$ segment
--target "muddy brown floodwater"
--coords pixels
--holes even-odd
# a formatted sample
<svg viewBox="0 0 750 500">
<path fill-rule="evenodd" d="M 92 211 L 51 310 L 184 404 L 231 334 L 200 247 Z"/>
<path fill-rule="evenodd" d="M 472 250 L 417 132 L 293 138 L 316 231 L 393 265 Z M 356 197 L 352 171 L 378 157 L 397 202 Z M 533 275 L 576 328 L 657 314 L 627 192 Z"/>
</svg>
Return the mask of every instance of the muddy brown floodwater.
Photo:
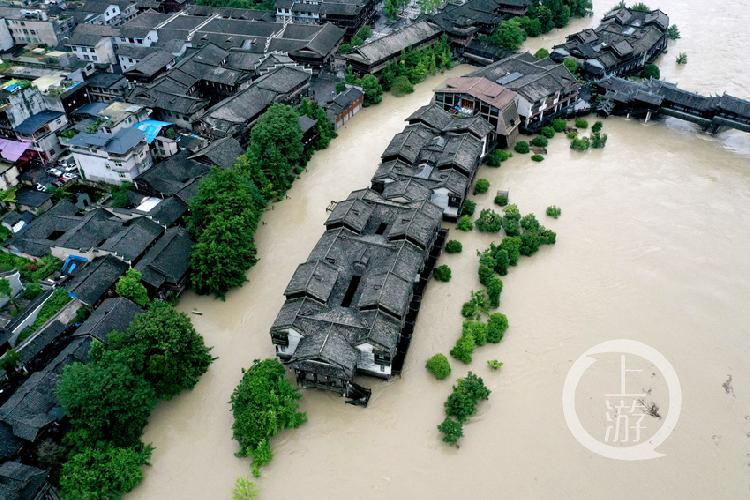
<svg viewBox="0 0 750 500">
<path fill-rule="evenodd" d="M 558 234 L 558 243 L 521 262 L 505 279 L 501 308 L 512 324 L 502 344 L 480 347 L 471 366 L 494 392 L 467 426 L 460 450 L 443 446 L 436 430 L 451 383 L 432 380 L 422 366 L 430 354 L 449 351 L 460 330 L 459 306 L 477 287 L 475 250 L 487 247 L 492 236 L 451 231 L 464 245 L 464 253 L 440 258 L 454 269 L 450 284 L 432 282 L 427 289 L 402 378 L 387 382 L 368 381 L 374 392 L 367 410 L 350 406 L 328 392 L 304 390 L 302 404 L 310 422 L 274 440 L 274 459 L 257 482 L 265 499 L 414 498 L 632 498 L 747 498 L 750 485 L 750 375 L 748 326 L 750 317 L 750 142 L 747 135 L 730 133 L 709 137 L 678 121 L 644 123 L 610 118 L 604 127 L 610 138 L 605 150 L 573 153 L 562 136 L 552 139 L 546 161 L 538 165 L 518 154 L 498 169 L 484 167 L 479 176 L 491 180 L 490 193 L 505 188 L 523 212 L 533 212 Z M 286 199 L 267 213 L 256 237 L 261 260 L 248 274 L 248 284 L 228 295 L 226 302 L 186 293 L 179 305 L 191 318 L 218 358 L 195 389 L 157 407 L 144 437 L 156 447 L 143 484 L 129 497 L 144 499 L 227 499 L 237 476 L 249 476 L 249 460 L 234 457 L 229 397 L 251 360 L 274 355 L 267 331 L 283 301 L 282 291 L 296 266 L 303 261 L 321 234 L 328 204 L 369 183 L 380 154 L 411 112 L 431 98 L 431 90 L 449 75 L 443 74 L 419 85 L 413 95 L 398 99 L 386 96 L 382 104 L 364 111 L 343 128 L 329 149 L 317 153 Z M 659 350 L 674 366 L 682 385 L 684 407 L 675 431 L 658 450 L 667 456 L 643 462 L 619 462 L 593 454 L 579 444 L 567 429 L 561 410 L 561 388 L 571 363 L 585 350 L 602 341 L 621 338 L 640 340 Z M 707 2 L 669 0 L 654 4 L 669 13 L 684 35 L 662 59 L 662 74 L 698 91 L 726 90 L 740 97 L 750 97 L 744 47 L 750 46 L 747 11 L 742 1 Z M 611 393 L 611 361 L 594 366 L 576 406 L 587 429 L 601 424 L 602 411 L 584 396 Z M 651 390 L 650 399 L 666 409 L 669 398 L 659 380 L 646 368 L 637 382 Z M 596 2 L 596 18 L 575 21 L 570 31 L 593 23 L 609 5 Z M 543 210 L 553 203 L 564 209 L 558 221 L 545 217 Z M 688 51 L 689 65 L 677 69 L 673 62 L 677 51 Z M 528 47 L 549 46 L 565 34 L 558 31 L 551 40 L 531 40 Z M 506 364 L 499 372 L 489 372 L 485 362 L 496 357 Z M 480 207 L 492 207 L 491 194 L 476 197 Z M 454 379 L 469 369 L 454 362 Z M 461 65 L 449 73 L 459 75 L 472 69 Z"/>
</svg>

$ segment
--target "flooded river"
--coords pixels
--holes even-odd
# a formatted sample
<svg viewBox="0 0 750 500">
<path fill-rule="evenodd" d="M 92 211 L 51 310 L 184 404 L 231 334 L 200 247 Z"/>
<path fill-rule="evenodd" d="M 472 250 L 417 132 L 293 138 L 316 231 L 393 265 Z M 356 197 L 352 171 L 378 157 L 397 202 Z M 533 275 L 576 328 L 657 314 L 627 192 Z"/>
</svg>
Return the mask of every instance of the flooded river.
<svg viewBox="0 0 750 500">
<path fill-rule="evenodd" d="M 494 392 L 466 427 L 460 450 L 443 446 L 436 430 L 451 383 L 432 380 L 422 365 L 430 354 L 449 351 L 460 330 L 460 305 L 478 285 L 476 252 L 493 241 L 489 234 L 450 232 L 464 244 L 464 253 L 440 258 L 454 269 L 450 284 L 429 283 L 402 378 L 385 383 L 367 380 L 374 392 L 367 409 L 356 408 L 323 391 L 304 390 L 302 403 L 310 422 L 274 440 L 274 459 L 257 482 L 265 499 L 414 498 L 623 498 L 649 496 L 657 498 L 748 498 L 750 483 L 750 340 L 747 329 L 750 322 L 750 142 L 747 135 L 729 133 L 709 137 L 678 121 L 644 123 L 622 119 L 606 119 L 607 148 L 582 154 L 571 151 L 563 136 L 552 139 L 546 161 L 536 164 L 518 154 L 498 169 L 484 167 L 480 175 L 492 181 L 491 193 L 504 188 L 524 212 L 533 212 L 558 234 L 558 243 L 521 262 L 505 279 L 501 308 L 512 324 L 502 344 L 480 347 L 471 366 Z M 129 497 L 143 499 L 227 499 L 237 476 L 249 476 L 248 460 L 234 457 L 229 396 L 252 359 L 274 355 L 267 331 L 283 301 L 282 291 L 296 266 L 303 261 L 321 234 L 328 203 L 368 184 L 383 149 L 414 109 L 430 100 L 431 92 L 448 74 L 419 85 L 413 95 L 398 99 L 390 97 L 355 117 L 326 151 L 318 152 L 284 201 L 268 212 L 256 237 L 261 260 L 248 274 L 249 282 L 223 302 L 187 293 L 180 305 L 193 321 L 218 358 L 194 390 L 157 407 L 144 437 L 156 447 L 143 484 Z M 658 450 L 668 456 L 643 462 L 619 462 L 593 454 L 575 441 L 564 421 L 560 404 L 563 381 L 574 360 L 594 344 L 619 337 L 642 341 L 664 353 L 679 374 L 683 395 L 682 414 L 674 432 Z M 669 0 L 656 5 L 669 13 L 684 35 L 663 59 L 662 74 L 698 91 L 723 90 L 750 98 L 750 83 L 743 61 L 750 38 L 742 23 L 748 13 L 740 0 L 710 3 Z M 608 384 L 595 378 L 581 382 L 594 394 L 610 392 Z M 656 379 L 651 397 L 664 408 L 668 398 Z M 545 217 L 543 210 L 553 203 L 564 209 L 558 221 Z M 688 51 L 690 64 L 680 69 L 672 63 L 678 51 Z M 490 372 L 484 363 L 496 357 L 506 364 L 499 372 Z M 491 194 L 475 197 L 481 208 L 493 206 Z M 528 47 L 551 46 L 554 40 L 531 40 Z M 596 2 L 596 18 L 611 5 Z M 454 379 L 468 370 L 454 362 Z M 463 65 L 450 71 L 454 76 L 472 68 Z M 577 20 L 574 30 L 596 20 Z M 645 371 L 639 382 L 649 385 Z"/>
</svg>

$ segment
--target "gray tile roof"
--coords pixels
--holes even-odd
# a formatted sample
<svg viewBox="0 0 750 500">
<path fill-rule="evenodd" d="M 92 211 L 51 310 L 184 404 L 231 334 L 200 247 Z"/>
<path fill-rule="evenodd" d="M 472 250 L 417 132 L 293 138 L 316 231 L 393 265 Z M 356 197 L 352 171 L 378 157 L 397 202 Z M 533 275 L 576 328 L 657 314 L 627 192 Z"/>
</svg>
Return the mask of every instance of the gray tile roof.
<svg viewBox="0 0 750 500">
<path fill-rule="evenodd" d="M 146 217 L 138 217 L 128 222 L 116 233 L 107 239 L 104 243 L 99 246 L 100 249 L 111 253 L 124 261 L 131 262 L 139 258 L 162 234 L 164 230 L 162 226 Z"/>
<path fill-rule="evenodd" d="M 239 157 L 245 154 L 245 150 L 236 139 L 230 137 L 226 137 L 211 142 L 204 148 L 198 151 L 189 158 L 208 165 L 216 165 L 223 168 L 228 168 L 234 165 Z"/>
<path fill-rule="evenodd" d="M 155 165 L 150 169 L 138 176 L 134 181 L 140 190 L 147 186 L 149 190 L 164 196 L 173 196 L 178 195 L 189 186 L 204 176 L 210 171 L 210 167 L 189 158 L 189 154 L 186 150 L 181 152 Z M 183 202 L 190 199 L 183 198 Z"/>
<path fill-rule="evenodd" d="M 34 332 L 34 335 L 16 347 L 19 357 L 19 361 L 25 365 L 32 361 L 44 350 L 51 344 L 61 337 L 66 330 L 66 324 L 56 320 L 46 325 L 41 331 Z"/>
<path fill-rule="evenodd" d="M 74 337 L 90 337 L 102 342 L 106 342 L 109 334 L 113 331 L 125 332 L 135 315 L 143 312 L 143 309 L 128 299 L 120 297 L 105 299 L 93 312 L 90 317 L 83 322 L 74 333 Z"/>
<path fill-rule="evenodd" d="M 369 343 L 390 356 L 394 355 L 411 301 L 414 287 L 419 278 L 440 227 L 442 210 L 424 198 L 416 202 L 389 202 L 373 191 L 365 189 L 351 193 L 347 200 L 337 203 L 326 222 L 326 230 L 304 263 L 297 268 L 285 291 L 287 300 L 272 327 L 272 332 L 281 332 L 290 327 L 304 336 L 289 361 L 294 368 L 306 371 L 313 371 L 339 377 L 351 377 L 357 367 L 359 356 L 356 346 Z"/>
<path fill-rule="evenodd" d="M 138 263 L 136 267 L 141 273 L 143 282 L 158 290 L 164 285 L 177 286 L 183 282 L 188 272 L 190 256 L 194 243 L 185 229 L 176 227 L 168 230 Z"/>
<path fill-rule="evenodd" d="M 82 339 L 72 342 L 40 372 L 33 373 L 0 408 L 0 419 L 11 427 L 15 436 L 26 441 L 34 442 L 41 431 L 54 422 L 60 421 L 64 415 L 63 409 L 59 406 L 56 395 L 56 386 L 64 367 L 73 362 L 87 360 L 89 348 L 89 342 Z"/>
<path fill-rule="evenodd" d="M 575 91 L 581 87 L 576 79 L 563 64 L 550 64 L 537 59 L 531 53 L 525 52 L 517 54 L 496 62 L 471 74 L 470 76 L 482 76 L 516 92 L 531 103 L 553 96 L 558 92 L 564 95 Z"/>
<path fill-rule="evenodd" d="M 176 223 L 180 218 L 187 213 L 188 207 L 186 203 L 178 198 L 173 196 L 171 196 L 158 203 L 156 207 L 151 210 L 148 215 L 151 219 L 164 226 L 169 227 Z"/>
<path fill-rule="evenodd" d="M 126 272 L 129 267 L 126 263 L 110 255 L 97 258 L 87 264 L 69 281 L 65 283 L 65 286 L 72 296 L 80 300 L 85 304 L 90 306 L 95 304 L 103 297 L 106 292 L 112 288 L 120 277 Z"/>
<path fill-rule="evenodd" d="M 307 72 L 295 67 L 284 66 L 258 78 L 249 88 L 216 104 L 207 110 L 200 120 L 210 129 L 215 130 L 225 135 L 235 134 L 257 118 L 272 103 L 302 88 L 308 83 L 310 76 Z"/>
<path fill-rule="evenodd" d="M 441 31 L 437 25 L 426 21 L 419 21 L 398 30 L 393 33 L 380 38 L 356 48 L 353 52 L 344 56 L 348 59 L 360 62 L 366 65 L 372 65 L 385 60 L 397 54 L 406 49 L 439 35 Z"/>
<path fill-rule="evenodd" d="M 85 23 L 77 25 L 67 45 L 94 46 L 104 37 L 116 37 L 120 35 L 120 31 L 117 29 L 109 26 Z"/>
<path fill-rule="evenodd" d="M 152 10 L 148 10 L 138 15 L 120 26 L 119 29 L 122 37 L 137 38 L 144 38 L 151 30 L 155 29 L 157 25 L 169 19 L 170 15 L 156 12 Z"/>
<path fill-rule="evenodd" d="M 40 207 L 51 198 L 50 194 L 45 192 L 41 192 L 34 189 L 26 188 L 21 188 L 16 192 L 15 203 L 18 205 L 36 208 Z"/>
<path fill-rule="evenodd" d="M 174 56 L 170 53 L 158 50 L 152 52 L 144 57 L 137 63 L 125 72 L 127 74 L 140 74 L 146 76 L 152 76 L 163 70 L 174 62 Z"/>
<path fill-rule="evenodd" d="M 462 201 L 468 193 L 468 188 L 480 163 L 484 141 L 493 130 L 492 126 L 482 117 L 458 118 L 445 111 L 438 104 L 430 104 L 422 107 L 407 118 L 409 124 L 402 133 L 396 135 L 383 154 L 383 161 L 373 177 L 373 186 L 381 184 L 384 198 L 391 200 L 420 200 L 429 198 L 429 193 L 444 188 Z"/>
<path fill-rule="evenodd" d="M 41 492 L 47 481 L 48 472 L 44 470 L 15 461 L 9 461 L 0 465 L 0 498 L 8 500 L 15 500 L 36 499 Z"/>
</svg>

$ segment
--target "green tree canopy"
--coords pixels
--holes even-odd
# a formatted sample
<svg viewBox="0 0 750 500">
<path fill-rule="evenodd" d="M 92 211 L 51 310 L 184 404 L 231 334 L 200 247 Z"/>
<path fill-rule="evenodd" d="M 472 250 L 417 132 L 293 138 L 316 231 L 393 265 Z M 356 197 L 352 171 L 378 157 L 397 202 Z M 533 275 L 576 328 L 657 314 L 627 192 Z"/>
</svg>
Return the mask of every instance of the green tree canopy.
<svg viewBox="0 0 750 500">
<path fill-rule="evenodd" d="M 222 216 L 214 219 L 195 244 L 190 255 L 191 283 L 198 294 L 213 294 L 223 299 L 227 291 L 232 288 L 238 287 L 246 282 L 246 272 L 257 261 L 252 229 L 248 229 L 242 216 L 234 216 L 226 217 Z"/>
<path fill-rule="evenodd" d="M 253 127 L 250 134 L 250 143 L 246 154 L 251 164 L 258 165 L 274 187 L 277 195 L 283 194 L 291 185 L 293 167 L 301 164 L 303 160 L 302 132 L 299 126 L 299 114 L 292 106 L 281 104 L 272 104 L 261 116 Z"/>
<path fill-rule="evenodd" d="M 135 373 L 130 366 L 131 361 L 124 352 L 111 351 L 105 353 L 97 360 L 86 364 L 73 363 L 65 367 L 58 384 L 57 391 L 59 402 L 64 409 L 76 431 L 69 434 L 74 447 L 92 446 L 99 441 L 109 441 L 118 446 L 130 446 L 138 442 L 143 428 L 156 401 L 156 394 L 150 384 L 140 375 Z"/>
<path fill-rule="evenodd" d="M 160 399 L 169 399 L 185 389 L 193 388 L 202 374 L 206 372 L 212 361 L 210 350 L 205 344 L 201 335 L 196 332 L 189 318 L 165 302 L 157 301 L 144 313 L 134 318 L 125 334 L 112 334 L 106 349 L 127 351 L 136 371 L 141 374 L 151 385 Z"/>
<path fill-rule="evenodd" d="M 306 421 L 306 414 L 298 410 L 299 391 L 286 380 L 284 366 L 276 359 L 256 360 L 250 368 L 246 370 L 240 383 L 235 389 L 231 398 L 232 411 L 234 416 L 233 435 L 240 445 L 240 455 L 253 457 L 253 474 L 259 475 L 260 467 L 271 460 L 270 439 L 284 429 L 297 427 Z"/>
<path fill-rule="evenodd" d="M 149 301 L 147 290 L 141 281 L 142 275 L 136 268 L 129 268 L 125 275 L 121 276 L 116 285 L 116 292 L 121 296 L 129 299 L 141 306 L 146 306 Z"/>
<path fill-rule="evenodd" d="M 364 101 L 363 105 L 366 107 L 371 105 L 380 103 L 382 99 L 383 88 L 377 78 L 371 74 L 364 75 L 361 80 L 361 84 L 364 94 Z"/>
<path fill-rule="evenodd" d="M 12 290 L 9 279 L 2 277 L 4 278 L 0 278 L 0 297 L 6 297 L 10 298 L 12 294 Z"/>
<path fill-rule="evenodd" d="M 108 500 L 120 497 L 134 488 L 139 484 L 143 477 L 141 466 L 147 464 L 152 451 L 151 447 L 139 443 L 131 447 L 116 447 L 109 444 L 103 444 L 97 447 L 84 449 L 72 454 L 62 468 L 60 478 L 60 485 L 63 498 L 69 499 Z"/>
<path fill-rule="evenodd" d="M 504 21 L 499 24 L 488 40 L 490 43 L 499 47 L 510 51 L 514 51 L 518 50 L 525 40 L 527 35 L 519 21 L 515 19 Z"/>
<path fill-rule="evenodd" d="M 327 148 L 331 140 L 337 136 L 335 129 L 335 125 L 332 123 L 325 110 L 314 100 L 305 98 L 301 102 L 299 110 L 301 114 L 316 120 L 316 131 L 318 136 L 315 142 L 315 149 L 323 149 Z M 365 26 L 360 31 L 364 30 Z"/>
</svg>

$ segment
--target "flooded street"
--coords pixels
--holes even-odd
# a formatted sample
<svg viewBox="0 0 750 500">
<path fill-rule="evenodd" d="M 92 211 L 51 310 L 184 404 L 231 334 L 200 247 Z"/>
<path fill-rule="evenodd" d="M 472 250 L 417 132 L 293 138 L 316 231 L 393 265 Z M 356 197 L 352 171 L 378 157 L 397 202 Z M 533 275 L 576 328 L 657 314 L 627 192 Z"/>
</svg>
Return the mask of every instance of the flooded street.
<svg viewBox="0 0 750 500">
<path fill-rule="evenodd" d="M 422 498 L 625 498 L 633 495 L 660 498 L 747 498 L 750 486 L 750 338 L 747 333 L 750 317 L 750 137 L 733 132 L 710 137 L 677 120 L 647 123 L 616 118 L 603 122 L 609 138 L 606 149 L 577 154 L 560 134 L 551 141 L 546 160 L 539 164 L 517 154 L 498 169 L 483 167 L 478 176 L 491 180 L 490 194 L 474 197 L 481 208 L 490 207 L 496 189 L 509 189 L 511 201 L 558 233 L 557 244 L 521 261 L 505 278 L 500 310 L 507 314 L 511 325 L 502 344 L 479 347 L 469 368 L 454 361 L 450 381 L 437 382 L 424 370 L 425 359 L 436 352 L 448 353 L 460 332 L 460 306 L 478 286 L 476 253 L 494 240 L 490 234 L 451 232 L 464 245 L 463 253 L 440 258 L 454 270 L 451 283 L 429 283 L 402 377 L 389 382 L 365 381 L 374 390 L 368 409 L 350 406 L 334 395 L 314 390 L 303 391 L 302 405 L 310 420 L 303 427 L 284 433 L 273 442 L 274 458 L 257 481 L 263 499 Z M 195 389 L 157 407 L 143 439 L 156 447 L 142 485 L 128 497 L 143 499 L 228 499 L 237 476 L 249 476 L 249 460 L 234 457 L 237 447 L 231 436 L 230 394 L 253 359 L 274 355 L 268 331 L 283 301 L 283 291 L 296 266 L 303 261 L 323 231 L 327 204 L 369 184 L 383 150 L 411 112 L 427 102 L 443 79 L 472 70 L 461 65 L 416 87 L 415 93 L 403 98 L 384 97 L 384 102 L 355 116 L 326 150 L 317 153 L 286 199 L 267 213 L 256 237 L 261 261 L 249 272 L 246 286 L 229 294 L 225 302 L 187 293 L 179 303 L 218 358 Z M 674 365 L 683 389 L 682 415 L 673 434 L 658 449 L 666 457 L 640 462 L 619 462 L 592 454 L 574 439 L 563 420 L 560 395 L 567 371 L 578 356 L 599 342 L 621 338 L 640 340 L 659 350 Z M 740 0 L 712 3 L 671 0 L 649 5 L 667 12 L 683 34 L 662 59 L 662 76 L 692 90 L 726 92 L 750 98 L 750 82 L 744 64 L 748 14 Z M 459 450 L 442 445 L 436 429 L 452 381 L 470 369 L 482 376 L 493 393 L 469 422 Z M 586 391 L 601 395 L 613 388 L 603 373 L 585 382 Z M 595 2 L 596 16 L 572 23 L 567 32 L 595 23 L 614 1 Z M 560 31 L 545 39 L 529 40 L 528 48 L 548 47 L 565 37 Z M 583 400 L 582 420 L 592 423 L 603 416 Z M 545 207 L 556 204 L 564 211 L 557 221 L 544 216 Z M 652 399 L 666 407 L 668 397 L 656 381 Z M 485 360 L 497 358 L 506 364 L 499 372 L 488 371 Z M 673 61 L 679 51 L 688 51 L 689 65 L 678 68 Z M 610 369 L 610 362 L 591 370 Z"/>
</svg>

